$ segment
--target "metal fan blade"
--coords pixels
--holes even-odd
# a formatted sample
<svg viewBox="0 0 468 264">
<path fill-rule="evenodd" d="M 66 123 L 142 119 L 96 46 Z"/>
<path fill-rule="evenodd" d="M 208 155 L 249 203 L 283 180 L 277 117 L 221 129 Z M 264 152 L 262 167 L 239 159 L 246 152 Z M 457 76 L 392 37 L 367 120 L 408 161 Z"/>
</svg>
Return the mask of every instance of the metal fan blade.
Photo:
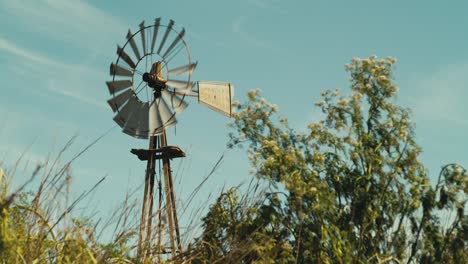
<svg viewBox="0 0 468 264">
<path fill-rule="evenodd" d="M 176 124 L 177 122 L 175 116 L 171 111 L 170 108 L 163 98 L 159 98 L 159 100 L 156 100 L 158 104 L 158 108 L 161 118 L 162 121 L 164 125 L 164 127 L 168 127 Z"/>
<path fill-rule="evenodd" d="M 137 100 L 135 96 L 132 96 L 128 101 L 118 112 L 118 113 L 113 119 L 119 126 L 123 128 L 125 124 L 130 118 L 132 114 L 136 111 L 141 108 L 142 104 L 139 100 Z"/>
<path fill-rule="evenodd" d="M 141 109 L 142 114 L 141 114 L 136 133 L 138 137 L 142 138 L 146 138 L 148 137 L 149 129 L 149 103 L 145 103 Z"/>
<path fill-rule="evenodd" d="M 148 137 L 148 124 L 149 118 L 148 120 L 149 112 L 149 104 L 144 102 L 134 115 L 130 118 L 128 122 L 124 125 L 123 132 L 130 135 L 134 137 L 143 139 Z"/>
<path fill-rule="evenodd" d="M 136 109 L 127 121 L 124 126 L 122 130 L 125 133 L 134 137 L 137 137 L 137 133 L 136 133 L 138 129 L 138 125 L 141 119 L 144 114 L 142 110 L 145 104 L 141 104 L 139 108 Z"/>
<path fill-rule="evenodd" d="M 158 31 L 160 23 L 161 18 L 157 18 L 155 19 L 154 30 L 152 42 L 151 49 L 151 53 L 153 53 L 155 44 L 157 39 Z"/>
<path fill-rule="evenodd" d="M 155 99 L 151 104 L 149 108 L 149 134 L 151 135 L 155 135 L 160 134 L 162 133 L 163 123 L 160 114 L 158 110 L 158 106 Z"/>
<path fill-rule="evenodd" d="M 127 102 L 134 93 L 132 93 L 134 92 L 130 89 L 118 95 L 107 101 L 108 103 L 111 107 L 114 112 L 115 112 L 126 102 Z"/>
<path fill-rule="evenodd" d="M 162 57 L 165 58 L 170 52 L 182 39 L 185 33 L 185 29 L 183 28 L 179 35 L 177 36 L 166 51 Z"/>
<path fill-rule="evenodd" d="M 191 89 L 194 85 L 194 83 L 185 81 L 177 80 L 167 80 L 166 85 L 176 89 L 180 89 L 184 90 Z"/>
<path fill-rule="evenodd" d="M 127 38 L 130 43 L 132 49 L 138 60 L 142 59 L 141 58 L 139 51 L 136 45 L 135 41 L 132 36 L 132 34 L 130 30 L 130 28 L 127 35 Z"/>
<path fill-rule="evenodd" d="M 162 90 L 162 95 L 167 102 L 169 102 L 176 113 L 180 113 L 187 108 L 188 104 L 181 98 L 175 94 L 170 92 L 166 90 Z"/>
<path fill-rule="evenodd" d="M 143 47 L 143 52 L 145 56 L 146 54 L 146 48 L 145 31 L 144 20 L 139 24 L 140 28 L 141 39 Z"/>
<path fill-rule="evenodd" d="M 111 63 L 110 68 L 110 75 L 114 75 L 125 76 L 132 77 L 133 75 L 134 74 L 130 71 L 120 66 L 113 63 Z"/>
<path fill-rule="evenodd" d="M 165 32 L 164 36 L 160 45 L 158 49 L 158 52 L 156 53 L 160 54 L 161 51 L 169 34 L 172 29 L 173 24 L 174 26 L 174 21 L 172 20 L 170 20 Z"/>
<path fill-rule="evenodd" d="M 168 73 L 167 73 L 169 76 L 174 75 L 179 75 L 187 73 L 191 74 L 195 69 L 197 65 L 197 62 L 189 64 L 183 66 L 168 70 Z"/>
<path fill-rule="evenodd" d="M 106 83 L 108 87 L 110 95 L 111 94 L 113 94 L 130 87 L 132 86 L 132 82 L 129 80 L 122 80 L 118 81 L 112 81 L 106 82 Z"/>
<path fill-rule="evenodd" d="M 135 69 L 136 67 L 136 65 L 126 52 L 118 45 L 117 48 L 117 53 L 131 68 Z"/>
</svg>

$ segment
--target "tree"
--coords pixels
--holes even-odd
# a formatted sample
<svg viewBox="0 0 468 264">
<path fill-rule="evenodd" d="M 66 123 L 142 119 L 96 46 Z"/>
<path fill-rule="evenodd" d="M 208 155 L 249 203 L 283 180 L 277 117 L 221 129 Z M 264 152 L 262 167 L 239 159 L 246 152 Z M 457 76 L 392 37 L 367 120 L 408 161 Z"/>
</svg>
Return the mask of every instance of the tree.
<svg viewBox="0 0 468 264">
<path fill-rule="evenodd" d="M 468 172 L 462 167 L 455 164 L 444 165 L 435 186 L 431 186 L 425 168 L 418 158 L 422 150 L 416 143 L 410 111 L 396 104 L 395 99 L 398 89 L 392 80 L 392 67 L 396 61 L 392 58 L 380 59 L 373 56 L 367 59 L 353 59 L 346 69 L 350 74 L 350 96 L 340 96 L 339 90 L 322 92 L 323 100 L 316 104 L 325 115 L 324 120 L 309 125 L 307 132 L 299 133 L 290 128 L 287 119 L 273 120 L 277 107 L 260 97 L 260 91 L 250 91 L 248 103 L 240 104 L 232 126 L 235 132 L 230 135 L 229 147 L 246 145 L 253 172 L 264 192 L 253 192 L 251 187 L 243 196 L 234 188 L 221 195 L 203 220 L 203 233 L 192 246 L 190 253 L 196 263 L 226 262 L 231 263 L 468 263 L 468 217 L 465 211 L 468 189 Z M 455 217 L 447 219 L 447 212 L 455 212 Z M 447 220 L 449 225 L 442 225 Z"/>
</svg>

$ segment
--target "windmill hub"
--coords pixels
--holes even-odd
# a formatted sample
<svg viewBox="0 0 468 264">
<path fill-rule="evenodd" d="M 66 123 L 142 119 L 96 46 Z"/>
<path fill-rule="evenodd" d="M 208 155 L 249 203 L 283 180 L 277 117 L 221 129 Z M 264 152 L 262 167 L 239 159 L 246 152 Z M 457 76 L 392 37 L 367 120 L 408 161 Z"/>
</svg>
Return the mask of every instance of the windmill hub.
<svg viewBox="0 0 468 264">
<path fill-rule="evenodd" d="M 149 73 L 148 72 L 144 73 L 142 77 L 144 82 L 146 82 L 148 86 L 154 89 L 155 97 L 158 98 L 161 96 L 161 90 L 166 88 L 166 84 L 167 80 L 163 78 L 162 73 L 162 66 L 161 62 L 157 62 L 153 64 Z"/>
</svg>

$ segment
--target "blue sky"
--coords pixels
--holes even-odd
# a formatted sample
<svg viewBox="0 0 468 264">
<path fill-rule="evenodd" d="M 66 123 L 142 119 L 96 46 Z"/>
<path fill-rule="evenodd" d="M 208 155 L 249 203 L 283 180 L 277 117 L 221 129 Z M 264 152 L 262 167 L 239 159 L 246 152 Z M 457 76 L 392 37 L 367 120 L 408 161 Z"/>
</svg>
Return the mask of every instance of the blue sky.
<svg viewBox="0 0 468 264">
<path fill-rule="evenodd" d="M 348 89 L 348 76 L 343 67 L 354 57 L 366 57 L 375 54 L 381 57 L 391 56 L 398 59 L 394 78 L 400 89 L 398 103 L 413 110 L 418 142 L 424 148 L 422 159 L 434 179 L 443 163 L 456 162 L 468 168 L 468 115 L 468 1 L 284 1 L 277 0 L 201 1 L 166 1 L 2 0 L 0 4 L 0 78 L 2 82 L 0 100 L 0 160 L 4 161 L 4 167 L 10 167 L 27 147 L 31 145 L 26 155 L 31 164 L 44 161 L 49 153 L 56 154 L 70 137 L 78 135 L 76 142 L 64 157 L 64 162 L 114 125 L 112 112 L 105 101 L 110 98 L 106 85 L 109 64 L 116 59 L 116 44 L 123 44 L 128 28 L 135 30 L 143 19 L 149 24 L 154 18 L 173 19 L 178 27 L 185 27 L 193 60 L 199 61 L 193 78 L 201 80 L 229 81 L 234 82 L 236 99 L 242 102 L 248 89 L 260 88 L 267 100 L 278 105 L 282 116 L 288 117 L 293 127 L 300 130 L 309 122 L 321 118 L 313 105 L 320 97 L 321 90 L 339 88 L 346 93 Z M 244 150 L 226 150 L 228 119 L 190 100 L 190 107 L 180 115 L 176 131 L 169 129 L 168 143 L 180 146 L 189 157 L 173 164 L 180 203 L 199 184 L 224 152 L 225 156 L 221 169 L 214 174 L 195 201 L 195 206 L 204 202 L 210 192 L 216 193 L 224 186 L 234 186 L 250 178 Z M 94 207 L 104 215 L 123 200 L 126 190 L 142 185 L 145 166 L 128 151 L 132 148 L 145 148 L 148 142 L 128 137 L 116 127 L 73 165 L 74 191 L 77 195 L 107 174 L 107 179 L 94 196 Z M 24 181 L 23 173 L 18 173 L 18 182 Z"/>
</svg>

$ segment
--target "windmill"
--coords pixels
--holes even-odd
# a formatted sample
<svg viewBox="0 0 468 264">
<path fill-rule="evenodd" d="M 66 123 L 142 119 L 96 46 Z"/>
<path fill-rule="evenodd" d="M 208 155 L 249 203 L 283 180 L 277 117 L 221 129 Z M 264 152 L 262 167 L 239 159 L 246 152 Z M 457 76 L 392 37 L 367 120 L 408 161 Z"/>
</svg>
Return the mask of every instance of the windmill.
<svg viewBox="0 0 468 264">
<path fill-rule="evenodd" d="M 234 89 L 231 83 L 224 82 L 192 81 L 191 76 L 198 63 L 191 60 L 189 48 L 184 40 L 185 29 L 177 30 L 174 21 L 170 19 L 167 24 L 162 23 L 161 18 L 156 18 L 153 24 L 145 25 L 144 21 L 139 24 L 139 29 L 133 33 L 130 29 L 126 36 L 126 43 L 122 46 L 117 46 L 117 60 L 110 65 L 110 74 L 113 78 L 106 83 L 112 98 L 107 101 L 115 114 L 114 121 L 121 127 L 123 132 L 137 139 L 149 139 L 149 149 L 134 149 L 130 151 L 141 160 L 147 162 L 137 251 L 138 257 L 145 257 L 150 254 L 149 249 L 153 238 L 152 229 L 156 166 L 162 167 L 164 185 L 160 176 L 158 180 L 158 206 L 157 215 L 158 227 L 155 236 L 155 254 L 170 254 L 174 256 L 182 248 L 170 163 L 172 159 L 185 157 L 185 153 L 176 146 L 167 145 L 166 129 L 176 125 L 177 121 L 176 116 L 186 109 L 188 105 L 185 99 L 189 97 L 198 98 L 199 103 L 223 114 L 230 117 L 232 113 L 231 103 Z M 162 224 L 163 218 L 167 218 L 168 246 L 164 238 Z"/>
</svg>

